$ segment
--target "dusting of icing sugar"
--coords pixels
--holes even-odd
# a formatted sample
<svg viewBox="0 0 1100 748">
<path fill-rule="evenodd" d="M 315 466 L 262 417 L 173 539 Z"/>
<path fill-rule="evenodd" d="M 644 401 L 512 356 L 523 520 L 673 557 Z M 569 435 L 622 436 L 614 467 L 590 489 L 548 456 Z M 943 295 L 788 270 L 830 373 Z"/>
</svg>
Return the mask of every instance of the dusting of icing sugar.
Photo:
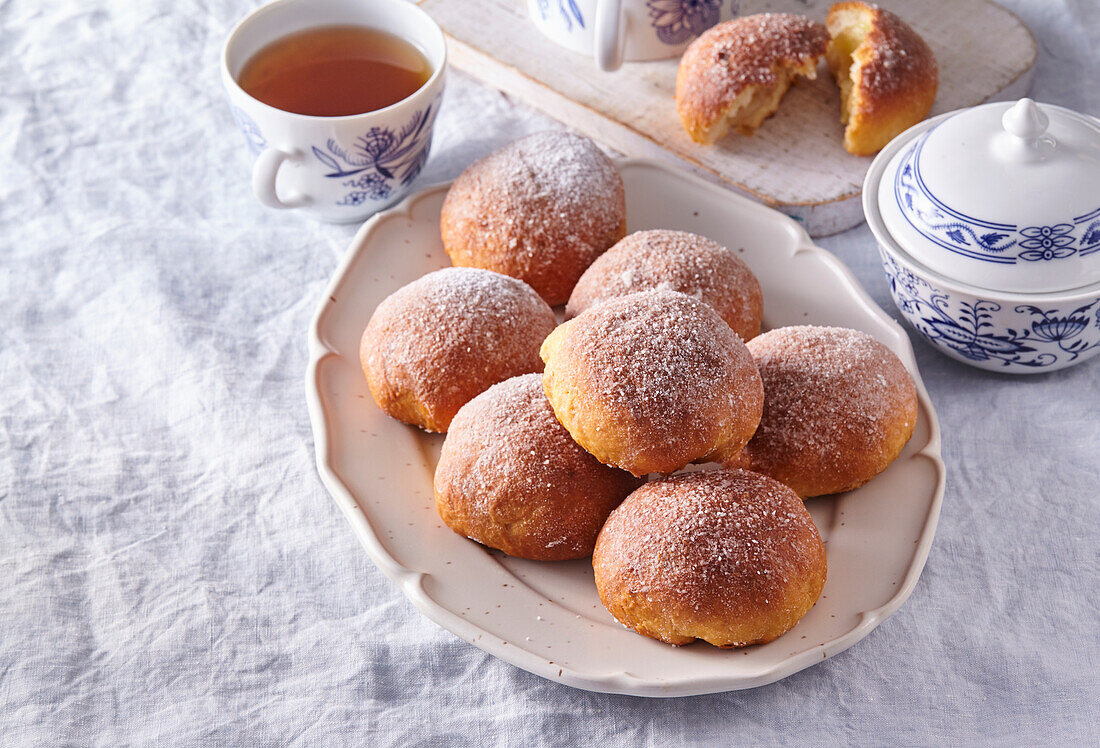
<svg viewBox="0 0 1100 748">
<path fill-rule="evenodd" d="M 605 424 L 595 413 L 574 413 L 568 418 L 594 418 L 592 423 L 565 422 L 573 434 L 611 429 L 609 436 L 622 452 L 615 464 L 637 474 L 672 471 L 723 446 L 725 440 L 748 440 L 760 414 L 762 387 L 750 354 L 738 337 L 708 305 L 682 293 L 654 290 L 623 296 L 592 307 L 570 322 L 563 344 L 548 366 L 564 376 L 576 377 L 580 388 L 608 420 Z M 638 470 L 655 458 L 662 466 Z"/>
<path fill-rule="evenodd" d="M 453 419 L 441 454 L 435 481 L 437 497 L 447 508 L 448 525 L 478 541 L 517 555 L 518 548 L 541 549 L 546 557 L 571 558 L 590 554 L 597 534 L 607 514 L 642 482 L 622 471 L 604 465 L 578 445 L 558 421 L 544 393 L 540 374 L 529 374 L 498 383 L 465 405 Z"/>
<path fill-rule="evenodd" d="M 711 111 L 726 107 L 749 86 L 771 87 L 779 81 L 777 70 L 782 67 L 800 67 L 825 54 L 829 36 L 826 26 L 799 15 L 784 13 L 762 13 L 734 19 L 714 26 L 702 35 L 686 50 L 681 61 L 677 93 L 698 110 Z"/>
<path fill-rule="evenodd" d="M 762 292 L 758 281 L 747 265 L 730 250 L 713 240 L 688 232 L 665 230 L 649 230 L 630 234 L 597 259 L 578 281 L 566 308 L 566 317 L 570 318 L 599 303 L 644 290 L 664 290 L 685 293 L 708 304 L 746 341 L 759 333 L 763 309 Z"/>
<path fill-rule="evenodd" d="M 427 274 L 396 291 L 379 304 L 364 332 L 360 353 L 365 367 L 386 378 L 385 387 L 407 392 L 425 404 L 430 413 L 445 405 L 457 407 L 495 383 L 515 375 L 542 370 L 538 348 L 557 323 L 551 309 L 531 288 L 519 280 L 485 270 L 469 268 L 447 268 Z"/>
<path fill-rule="evenodd" d="M 600 536 L 595 559 L 603 587 L 611 579 L 630 595 L 645 598 L 655 609 L 670 604 L 675 608 L 736 618 L 764 609 L 782 609 L 800 602 L 786 594 L 790 586 L 800 586 L 808 574 L 824 572 L 824 550 L 817 529 L 799 497 L 785 485 L 755 473 L 739 469 L 682 474 L 653 481 L 634 492 L 611 514 Z"/>
<path fill-rule="evenodd" d="M 622 180 L 611 160 L 588 138 L 562 131 L 545 131 L 526 136 L 480 159 L 463 172 L 451 187 L 444 204 L 441 223 L 444 245 L 456 264 L 489 268 L 527 281 L 551 303 L 563 303 L 579 275 L 598 256 L 622 236 L 625 217 L 625 195 Z"/>
<path fill-rule="evenodd" d="M 763 380 L 765 393 L 764 410 L 760 425 L 746 450 L 751 456 L 753 465 L 772 475 L 770 466 L 782 462 L 806 460 L 826 471 L 842 473 L 853 449 L 861 453 L 879 450 L 899 418 L 916 410 L 915 384 L 902 363 L 888 348 L 866 333 L 845 328 L 808 326 L 795 326 L 773 329 L 748 343 Z"/>
<path fill-rule="evenodd" d="M 852 105 L 864 109 L 873 107 L 875 102 L 926 85 L 924 81 L 931 80 L 933 87 L 938 77 L 938 68 L 933 52 L 920 35 L 894 13 L 872 5 L 870 10 L 873 20 L 870 30 L 854 55 L 858 62 L 855 78 L 858 99 Z"/>
</svg>

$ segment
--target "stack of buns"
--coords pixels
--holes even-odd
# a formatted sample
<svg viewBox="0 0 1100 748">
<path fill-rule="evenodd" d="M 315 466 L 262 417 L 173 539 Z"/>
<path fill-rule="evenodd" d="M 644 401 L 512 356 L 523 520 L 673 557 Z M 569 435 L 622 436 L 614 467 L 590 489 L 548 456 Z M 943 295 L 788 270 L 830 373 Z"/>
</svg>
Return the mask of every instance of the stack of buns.
<svg viewBox="0 0 1100 748">
<path fill-rule="evenodd" d="M 769 642 L 792 628 L 819 598 L 826 579 L 825 547 L 802 498 L 849 490 L 873 478 L 901 453 L 915 426 L 917 401 L 913 381 L 901 362 L 882 344 L 855 330 L 808 326 L 779 328 L 761 334 L 763 300 L 759 281 L 734 252 L 709 239 L 681 231 L 655 230 L 626 235 L 623 183 L 613 163 L 589 140 L 566 133 L 539 133 L 517 141 L 471 165 L 453 184 L 441 211 L 443 245 L 456 267 L 433 272 L 395 292 L 378 306 L 361 337 L 361 362 L 375 402 L 391 416 L 428 430 L 447 432 L 435 476 L 435 498 L 440 517 L 457 533 L 514 556 L 546 561 L 592 557 L 599 597 L 617 620 L 640 633 L 676 645 L 702 639 L 722 648 Z M 565 323 L 558 325 L 550 305 L 564 304 Z M 712 463 L 693 473 L 678 472 L 692 463 Z"/>
</svg>

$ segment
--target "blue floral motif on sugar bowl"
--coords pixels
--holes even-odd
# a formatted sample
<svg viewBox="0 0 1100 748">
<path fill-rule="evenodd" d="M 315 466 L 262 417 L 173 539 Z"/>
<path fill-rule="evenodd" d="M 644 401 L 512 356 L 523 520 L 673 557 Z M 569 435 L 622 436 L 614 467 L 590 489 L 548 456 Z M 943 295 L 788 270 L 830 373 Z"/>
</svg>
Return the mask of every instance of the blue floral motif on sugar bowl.
<svg viewBox="0 0 1100 748">
<path fill-rule="evenodd" d="M 979 368 L 1010 373 L 1048 372 L 1082 362 L 1100 353 L 1100 168 L 1100 121 L 1063 108 L 1023 99 L 1016 102 L 996 102 L 944 114 L 914 126 L 891 141 L 872 162 L 864 186 L 862 208 L 876 238 L 892 296 L 903 317 L 930 343 L 952 357 Z"/>
<path fill-rule="evenodd" d="M 357 206 L 369 201 L 385 201 L 394 193 L 396 185 L 408 186 L 419 174 L 429 156 L 431 124 L 438 107 L 434 102 L 425 110 L 416 112 L 406 124 L 396 131 L 387 127 L 373 127 L 355 139 L 348 148 L 330 138 L 322 147 L 312 146 L 312 154 L 332 171 L 324 177 L 341 180 L 346 192 L 335 204 L 343 206 Z"/>
<path fill-rule="evenodd" d="M 880 252 L 894 302 L 907 321 L 929 342 L 952 356 L 977 367 L 997 371 L 1038 371 L 1058 369 L 1100 353 L 1100 296 L 1068 307 L 1008 302 L 949 292 L 934 286 L 896 261 L 881 247 Z"/>
<path fill-rule="evenodd" d="M 1083 257 L 1100 250 L 1100 207 L 1072 218 L 1070 222 L 1030 226 L 993 222 L 969 215 L 945 204 L 934 195 L 921 176 L 921 158 L 923 147 L 935 128 L 931 128 L 904 156 L 894 177 L 894 195 L 903 216 L 914 229 L 930 242 L 951 252 L 970 258 L 998 264 L 1051 261 L 1077 256 Z"/>
</svg>

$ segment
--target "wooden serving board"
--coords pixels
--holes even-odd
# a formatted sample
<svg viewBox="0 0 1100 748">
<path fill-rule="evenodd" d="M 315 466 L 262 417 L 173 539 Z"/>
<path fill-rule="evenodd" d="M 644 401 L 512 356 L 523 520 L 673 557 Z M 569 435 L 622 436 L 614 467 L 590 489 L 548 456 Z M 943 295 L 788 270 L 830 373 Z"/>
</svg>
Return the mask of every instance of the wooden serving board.
<svg viewBox="0 0 1100 748">
<path fill-rule="evenodd" d="M 524 0 L 418 0 L 448 35 L 450 61 L 454 66 L 543 111 L 623 154 L 671 161 L 783 211 L 801 221 L 812 236 L 830 235 L 863 221 L 859 196 L 870 158 L 853 157 L 843 149 L 838 90 L 823 62 L 816 81 L 802 81 L 788 92 L 777 113 L 749 137 L 730 135 L 712 147 L 694 144 L 681 127 L 673 101 L 678 60 L 628 63 L 612 74 L 599 70 L 592 58 L 562 49 L 541 35 L 530 21 Z M 989 100 L 1018 98 L 1026 94 L 1036 56 L 1036 41 L 1017 17 L 988 0 L 879 0 L 879 4 L 897 12 L 925 38 L 936 54 L 941 72 L 933 115 Z M 824 0 L 744 0 L 739 4 L 742 16 L 767 10 L 796 12 L 823 21 L 831 3 Z"/>
</svg>

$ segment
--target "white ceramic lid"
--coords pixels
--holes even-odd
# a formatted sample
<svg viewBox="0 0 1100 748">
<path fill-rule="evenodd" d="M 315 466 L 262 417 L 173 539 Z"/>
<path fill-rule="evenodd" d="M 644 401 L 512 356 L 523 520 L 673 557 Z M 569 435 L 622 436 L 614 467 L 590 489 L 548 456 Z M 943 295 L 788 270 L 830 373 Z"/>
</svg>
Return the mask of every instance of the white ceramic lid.
<svg viewBox="0 0 1100 748">
<path fill-rule="evenodd" d="M 1042 293 L 1068 290 L 1100 281 L 1100 122 L 1067 109 L 1023 99 L 1017 102 L 997 102 L 959 111 L 918 134 L 891 159 L 879 184 L 878 202 L 885 225 L 897 243 L 913 257 L 941 275 L 969 284 L 1000 291 Z"/>
</svg>

